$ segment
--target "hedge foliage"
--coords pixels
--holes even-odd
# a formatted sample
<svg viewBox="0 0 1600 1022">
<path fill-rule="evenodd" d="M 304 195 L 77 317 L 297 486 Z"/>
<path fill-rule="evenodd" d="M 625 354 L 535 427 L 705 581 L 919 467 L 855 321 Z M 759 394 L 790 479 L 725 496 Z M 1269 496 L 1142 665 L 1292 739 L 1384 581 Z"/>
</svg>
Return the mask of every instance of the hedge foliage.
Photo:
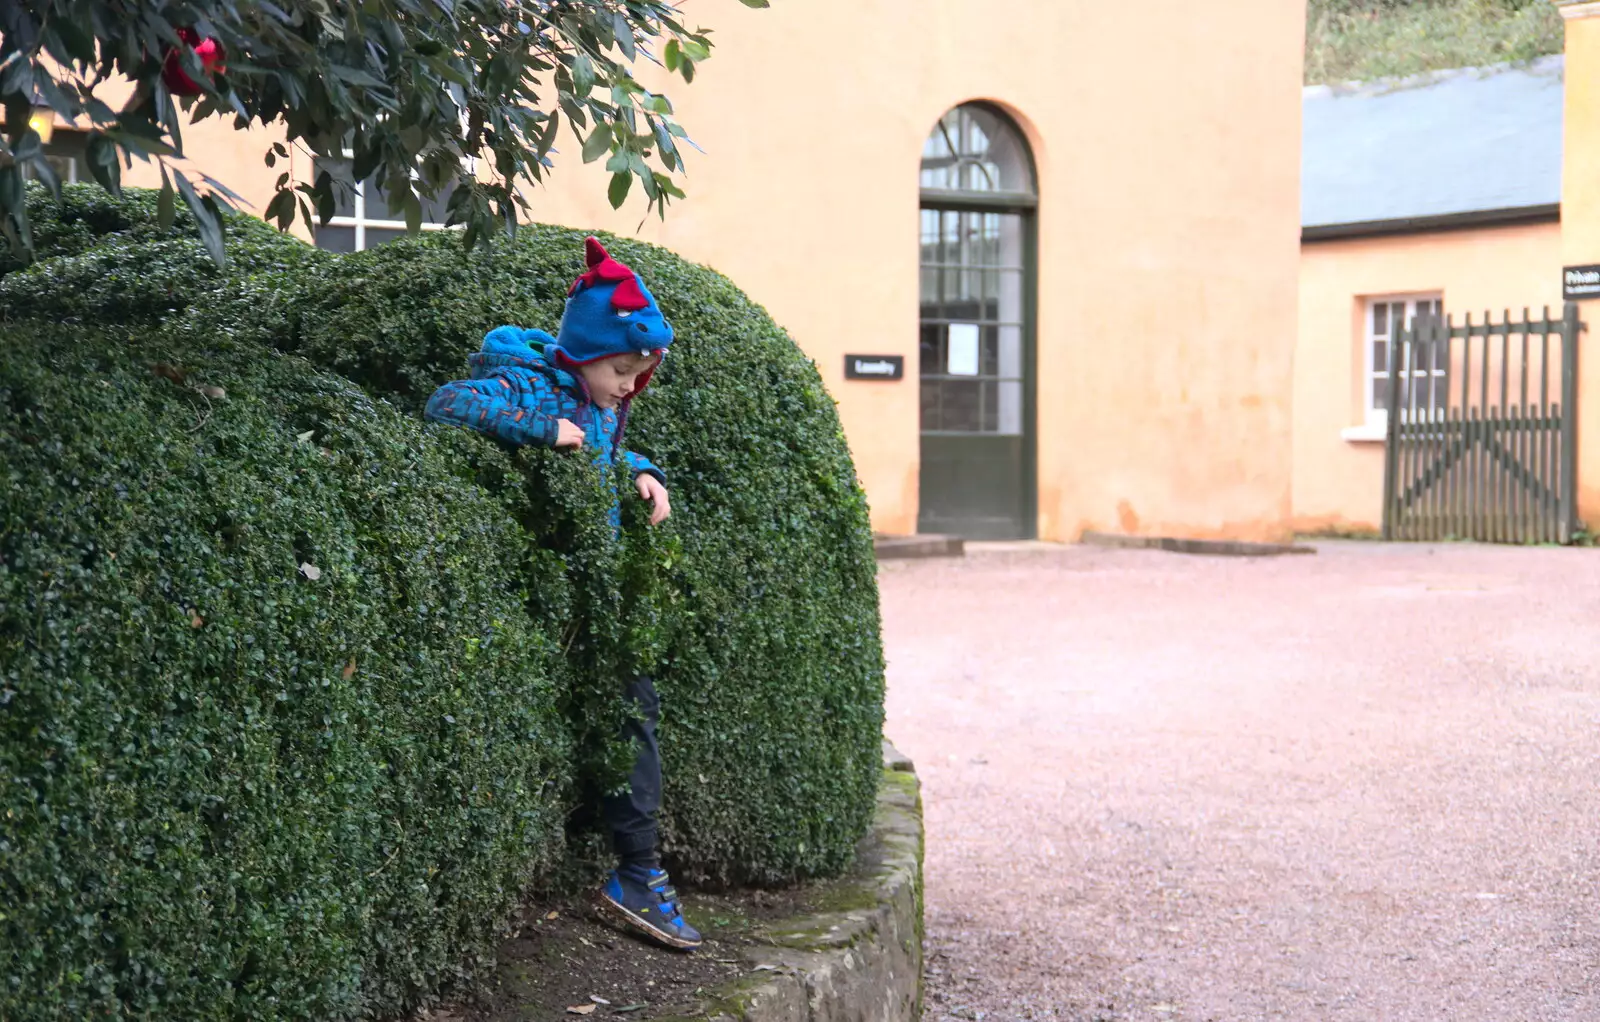
<svg viewBox="0 0 1600 1022">
<path fill-rule="evenodd" d="M 216 295 L 232 281 L 262 270 L 288 274 L 305 264 L 328 260 L 330 256 L 279 232 L 253 217 L 232 213 L 224 216 L 230 260 L 227 271 L 218 271 L 200 242 L 192 215 L 185 206 L 176 212 L 172 230 L 159 229 L 155 192 L 132 190 L 119 199 L 90 184 L 64 187 L 58 204 L 41 185 L 31 184 L 27 200 L 38 262 L 24 267 L 7 249 L 0 249 L 0 321 L 34 318 L 84 325 L 114 324 L 120 326 L 158 323 Z"/>
<path fill-rule="evenodd" d="M 430 429 L 299 361 L 241 349 L 177 350 L 149 341 L 35 325 L 8 331 L 0 381 L 0 695 L 0 899 L 5 963 L 0 1018 L 335 1019 L 407 1004 L 492 948 L 493 928 L 531 875 L 560 856 L 569 773 L 555 639 L 525 613 L 523 595 L 534 566 L 517 562 L 525 540 L 513 507 L 461 479 L 462 471 L 513 471 L 505 455 Z M 542 585 L 562 589 L 560 566 L 546 563 Z M 155 366 L 182 366 L 183 383 L 154 371 Z M 216 400 L 193 388 L 223 387 Z"/>
<path fill-rule="evenodd" d="M 282 785 L 251 795 L 251 819 L 266 821 L 306 800 L 327 809 L 315 822 L 271 837 L 282 853 L 262 867 L 263 884 L 295 885 L 291 864 L 326 855 L 350 817 L 366 821 L 354 846 L 396 858 L 375 863 L 352 850 L 348 881 L 379 869 L 368 888 L 321 884 L 317 911 L 353 925 L 294 947 L 254 930 L 231 946 L 211 929 L 164 921 L 152 932 L 170 943 L 186 927 L 222 960 L 242 949 L 256 971 L 290 961 L 329 1004 L 399 1005 L 481 950 L 517 882 L 551 873 L 561 814 L 572 807 L 567 849 L 595 847 L 582 807 L 619 778 L 627 753 L 608 741 L 623 713 L 616 693 L 629 673 L 652 671 L 664 698 L 665 847 L 677 873 L 715 882 L 777 883 L 840 870 L 870 819 L 878 772 L 883 680 L 873 556 L 865 506 L 833 406 L 814 367 L 768 316 L 722 276 L 648 245 L 606 237 L 612 253 L 642 273 L 680 337 L 630 422 L 628 444 L 665 465 L 675 513 L 665 529 L 644 526 L 641 502 L 627 498 L 621 543 L 604 526 L 602 487 L 578 459 L 540 450 L 509 454 L 484 436 L 418 421 L 417 410 L 437 383 L 462 375 L 485 330 L 504 321 L 555 329 L 568 283 L 581 271 L 582 233 L 539 227 L 486 253 L 440 235 L 337 258 L 308 250 L 237 263 L 224 278 L 205 277 L 206 255 L 195 246 L 178 302 L 149 290 L 143 307 L 117 307 L 137 333 L 117 382 L 96 408 L 122 408 L 121 437 L 146 429 L 170 437 L 152 451 L 198 450 L 186 470 L 281 494 L 281 519 L 242 502 L 230 519 L 199 498 L 128 519 L 121 528 L 177 537 L 194 572 L 224 578 L 232 551 L 218 530 L 243 528 L 262 546 L 251 584 L 227 589 L 240 630 L 263 608 L 239 595 L 281 583 L 338 628 L 276 624 L 276 655 L 329 683 L 326 698 L 361 702 L 367 662 L 392 664 L 395 691 L 448 689 L 467 706 L 514 705 L 512 726 L 538 733 L 515 755 L 497 745 L 463 767 L 527 794 L 543 784 L 537 805 L 498 803 L 483 820 L 440 785 L 405 774 L 328 801 Z M 23 514 L 66 484 L 37 467 L 97 438 L 66 397 L 38 412 L 60 450 L 6 453 L 5 577 L 0 677 L 34 662 L 38 680 L 68 677 L 67 659 L 40 659 L 37 633 L 24 640 L 9 622 L 39 618 L 38 605 L 17 603 L 41 569 L 15 560 L 16 536 L 28 536 L 37 564 L 73 564 L 81 548 Z M 0 319 L 63 320 L 88 308 L 69 269 L 90 258 L 134 266 L 175 241 L 152 230 L 153 204 L 135 197 L 93 229 L 59 230 L 62 254 L 0 279 L 0 289 L 29 274 L 27 305 L 0 294 Z M 155 662 L 169 682 L 112 681 L 90 666 L 102 698 L 50 702 L 28 726 L 9 704 L 0 717 L 8 780 L 47 749 L 45 726 L 124 734 L 97 706 L 179 688 L 211 666 L 178 653 Z M 348 607 L 292 571 L 301 534 L 281 534 L 311 495 L 340 512 L 327 544 L 345 558 L 331 578 L 381 578 L 390 586 L 350 591 Z M 262 455 L 217 410 L 200 426 L 193 393 L 146 372 L 157 356 L 192 373 L 266 382 L 228 384 L 227 415 L 244 415 L 233 394 L 293 392 L 302 398 L 261 399 Z M 385 846 L 380 791 L 416 819 L 434 819 L 449 855 L 416 905 L 389 912 L 390 883 L 421 882 L 406 863 L 429 858 L 434 830 Z M 184 649 L 214 633 L 187 627 L 182 608 L 83 640 L 91 666 L 122 649 Z M 133 792 L 150 819 L 200 812 L 178 796 L 206 778 L 197 757 Z M 120 345 L 31 326 L 39 335 L 36 381 L 58 373 L 80 344 L 104 377 Z M 298 402 L 311 390 L 362 430 L 348 458 L 318 430 L 308 444 Z M 91 926 L 64 926 L 78 902 L 61 898 L 56 915 L 7 932 L 41 946 L 74 932 L 77 960 L 92 957 Z M 91 774 L 49 775 L 23 786 L 78 814 L 103 796 Z M 389 762 L 361 730 L 328 723 L 321 755 Z M 126 853 L 114 842 L 59 860 L 68 887 Z M 444 565 L 455 604 L 420 595 L 398 565 Z M 304 460 L 325 445 L 315 489 L 284 487 L 276 451 Z M 94 586 L 73 606 L 119 621 L 135 590 Z M 272 687 L 264 667 L 241 663 L 213 683 L 232 692 Z M 420 715 L 393 724 L 420 748 L 453 735 Z M 135 459 L 100 467 L 99 477 L 185 479 Z M 150 708 L 182 742 L 208 744 L 189 714 Z M 495 674 L 462 666 L 494 620 Z M 286 1002 L 261 1015 L 229 1007 L 193 1017 L 313 1017 Z M 383 651 L 427 645 L 418 599 L 441 630 L 421 660 Z M 61 855 L 55 831 L 35 830 L 26 855 Z M 398 483 L 372 506 L 361 469 Z M 176 904 L 172 889 L 138 879 L 129 888 Z M 356 633 L 367 641 L 351 679 L 341 677 Z M 147 582 L 136 591 L 170 601 L 188 591 Z M 149 990 L 118 988 L 119 1004 L 153 1004 Z M 232 873 L 194 888 L 237 895 Z M 517 827 L 528 842 L 520 857 L 500 840 Z M 136 773 L 147 755 L 136 747 L 115 761 Z M 202 845 L 195 868 L 225 870 Z M 423 903 L 455 922 L 424 921 Z M 125 962 L 101 973 L 125 984 Z M 411 708 L 368 706 L 373 718 Z M 465 846 L 450 835 L 475 820 Z M 228 776 L 251 778 L 250 759 Z M 81 996 L 91 983 L 60 981 Z M 206 488 L 181 486 L 185 502 Z M 177 571 L 163 559 L 146 572 Z"/>
<path fill-rule="evenodd" d="M 842 869 L 871 813 L 880 757 L 882 674 L 874 558 L 864 501 L 832 402 L 813 365 L 769 316 L 726 278 L 654 246 L 606 235 L 610 252 L 643 276 L 679 336 L 650 390 L 636 404 L 627 442 L 666 466 L 683 557 L 674 563 L 671 590 L 684 596 L 665 621 L 659 681 L 664 700 L 665 844 L 680 871 L 719 881 L 770 883 Z M 457 240 L 443 235 L 383 247 L 317 265 L 285 286 L 284 274 L 260 274 L 222 304 L 195 310 L 186 327 L 199 335 L 245 331 L 343 374 L 404 408 L 419 409 L 437 384 L 463 373 L 463 352 L 474 347 L 486 325 L 509 322 L 555 329 L 571 279 L 581 271 L 582 232 L 540 225 L 488 253 L 463 253 Z"/>
</svg>

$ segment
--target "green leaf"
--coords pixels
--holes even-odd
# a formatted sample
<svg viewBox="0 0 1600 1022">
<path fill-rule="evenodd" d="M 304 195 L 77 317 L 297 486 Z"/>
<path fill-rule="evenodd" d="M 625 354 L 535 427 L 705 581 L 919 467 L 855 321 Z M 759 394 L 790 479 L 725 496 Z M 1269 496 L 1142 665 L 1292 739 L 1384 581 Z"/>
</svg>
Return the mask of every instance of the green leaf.
<svg viewBox="0 0 1600 1022">
<path fill-rule="evenodd" d="M 422 209 L 420 201 L 415 193 L 408 190 L 401 200 L 408 234 L 414 237 L 420 233 L 422 218 Z"/>
<path fill-rule="evenodd" d="M 770 8 L 770 0 L 740 0 L 744 5 L 750 8 L 759 9 L 765 9 Z"/>
<path fill-rule="evenodd" d="M 552 111 L 548 116 L 546 124 L 537 137 L 536 142 L 536 156 L 542 160 L 550 150 L 555 140 L 560 123 L 560 111 Z"/>
<path fill-rule="evenodd" d="M 613 208 L 619 208 L 623 205 L 630 190 L 633 178 L 631 173 L 624 172 L 613 174 L 608 190 L 608 198 Z"/>
<path fill-rule="evenodd" d="M 573 60 L 572 68 L 573 90 L 575 96 L 580 99 L 585 98 L 592 92 L 597 80 L 593 65 L 587 55 L 579 52 Z"/>
<path fill-rule="evenodd" d="M 179 191 L 197 222 L 201 239 L 218 270 L 226 269 L 227 261 L 220 218 L 213 199 L 209 195 L 203 199 L 199 196 L 186 176 L 180 171 L 174 169 L 172 173 Z"/>
<path fill-rule="evenodd" d="M 94 61 L 96 54 L 94 38 L 70 17 L 52 19 L 50 29 L 57 34 L 69 54 L 75 59 L 91 65 Z"/>
<path fill-rule="evenodd" d="M 681 57 L 681 45 L 676 38 L 668 40 L 664 49 L 663 58 L 666 69 L 670 72 L 677 72 Z"/>
<path fill-rule="evenodd" d="M 271 221 L 277 219 L 279 230 L 287 230 L 292 225 L 295 215 L 295 193 L 291 190 L 285 189 L 276 193 L 264 211 L 264 219 Z"/>
<path fill-rule="evenodd" d="M 627 61 L 632 62 L 636 59 L 636 54 L 633 27 L 626 13 L 620 10 L 613 12 L 613 32 L 616 41 Z"/>
<path fill-rule="evenodd" d="M 602 122 L 596 125 L 595 129 L 585 141 L 582 148 L 582 158 L 584 163 L 590 163 L 611 150 L 614 134 L 609 123 Z"/>
<path fill-rule="evenodd" d="M 673 198 L 686 198 L 686 193 L 676 185 L 670 177 L 660 174 L 654 175 L 655 183 L 662 193 Z"/>
<path fill-rule="evenodd" d="M 347 67 L 342 64 L 329 64 L 328 71 L 334 78 L 338 78 L 339 82 L 344 82 L 364 88 L 387 88 L 387 83 L 376 75 L 372 75 L 357 67 Z"/>
<path fill-rule="evenodd" d="M 55 170 L 41 152 L 41 153 L 30 161 L 34 174 L 50 191 L 56 202 L 61 202 L 61 182 Z"/>
<path fill-rule="evenodd" d="M 17 166 L 0 166 L 0 209 L 6 213 L 27 215 L 26 194 L 22 188 L 22 170 Z"/>
<path fill-rule="evenodd" d="M 158 197 L 158 226 L 163 233 L 171 228 L 175 220 L 175 205 L 176 195 L 164 162 L 161 166 L 162 187 Z"/>
<path fill-rule="evenodd" d="M 19 163 L 31 161 L 42 154 L 42 145 L 39 133 L 30 127 L 22 133 L 22 138 L 11 146 L 11 152 L 14 159 Z"/>
<path fill-rule="evenodd" d="M 121 197 L 120 173 L 121 168 L 115 143 L 110 137 L 100 131 L 91 131 L 88 139 L 86 151 L 86 163 L 91 174 L 102 187 L 115 196 Z"/>
</svg>

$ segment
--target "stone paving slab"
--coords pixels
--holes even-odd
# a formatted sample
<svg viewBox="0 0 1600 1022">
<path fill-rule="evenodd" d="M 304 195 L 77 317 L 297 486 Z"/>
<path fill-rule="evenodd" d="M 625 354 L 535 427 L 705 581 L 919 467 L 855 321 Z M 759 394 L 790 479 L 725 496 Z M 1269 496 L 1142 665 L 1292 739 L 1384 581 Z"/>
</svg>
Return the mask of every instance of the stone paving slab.
<svg viewBox="0 0 1600 1022">
<path fill-rule="evenodd" d="M 960 537 L 932 534 L 919 534 L 908 536 L 874 536 L 875 553 L 878 560 L 893 559 L 916 559 L 938 557 L 963 557 L 965 545 Z"/>
</svg>

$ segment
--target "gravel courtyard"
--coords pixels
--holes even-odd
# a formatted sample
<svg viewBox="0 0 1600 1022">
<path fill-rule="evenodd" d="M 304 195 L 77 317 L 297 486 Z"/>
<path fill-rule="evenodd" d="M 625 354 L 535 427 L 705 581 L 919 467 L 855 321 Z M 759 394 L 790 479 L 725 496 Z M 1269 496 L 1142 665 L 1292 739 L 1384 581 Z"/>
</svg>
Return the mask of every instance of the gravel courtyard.
<svg viewBox="0 0 1600 1022">
<path fill-rule="evenodd" d="M 883 563 L 881 575 L 889 665 L 888 736 L 918 764 L 927 811 L 928 1020 L 1337 1020 L 1443 1022 L 1600 1019 L 1600 551 L 1334 543 L 1309 556 L 1246 560 L 1071 547 L 992 546 L 958 560 Z"/>
</svg>

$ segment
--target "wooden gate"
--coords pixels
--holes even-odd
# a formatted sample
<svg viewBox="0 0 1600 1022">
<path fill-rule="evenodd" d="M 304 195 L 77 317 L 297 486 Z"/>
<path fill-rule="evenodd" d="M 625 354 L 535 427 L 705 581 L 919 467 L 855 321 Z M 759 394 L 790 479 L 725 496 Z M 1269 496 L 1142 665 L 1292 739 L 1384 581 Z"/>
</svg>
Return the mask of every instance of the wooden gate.
<svg viewBox="0 0 1600 1022">
<path fill-rule="evenodd" d="M 1499 323 L 1467 317 L 1459 325 L 1450 317 L 1418 316 L 1403 330 L 1398 323 L 1388 350 L 1388 414 L 1382 535 L 1391 540 L 1468 540 L 1511 543 L 1570 542 L 1577 532 L 1575 428 L 1578 340 L 1583 327 L 1575 304 L 1567 303 L 1563 317 L 1531 319 L 1526 309 L 1516 322 L 1507 311 Z"/>
</svg>

